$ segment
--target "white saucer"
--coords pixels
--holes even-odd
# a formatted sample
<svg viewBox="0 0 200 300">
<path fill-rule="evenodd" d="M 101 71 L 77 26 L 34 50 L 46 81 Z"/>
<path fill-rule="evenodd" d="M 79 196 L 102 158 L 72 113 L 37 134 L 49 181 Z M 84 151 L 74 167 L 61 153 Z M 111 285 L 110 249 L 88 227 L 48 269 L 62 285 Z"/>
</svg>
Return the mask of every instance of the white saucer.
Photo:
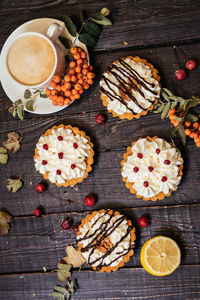
<svg viewBox="0 0 200 300">
<path fill-rule="evenodd" d="M 38 18 L 40 19 L 35 19 L 27 22 L 18 27 L 8 38 L 5 43 L 2 49 L 0 57 L 0 80 L 3 88 L 6 94 L 12 102 L 13 102 L 19 99 L 23 99 L 24 92 L 24 88 L 17 83 L 13 83 L 8 73 L 6 66 L 6 54 L 8 50 L 12 44 L 13 40 L 19 35 L 26 32 L 37 32 L 45 34 L 48 28 L 51 24 L 55 22 L 59 24 L 64 28 L 61 35 L 65 37 L 73 42 L 75 38 L 70 35 L 66 27 L 62 21 L 56 19 L 48 18 Z M 57 112 L 67 107 L 68 106 L 54 106 L 51 101 L 47 98 L 41 98 L 38 96 L 34 104 L 34 111 L 30 113 L 41 114 L 48 114 Z M 86 52 L 89 60 L 88 50 L 86 46 L 77 39 L 75 45 L 80 47 Z M 58 40 L 59 45 L 63 47 L 61 43 Z"/>
</svg>

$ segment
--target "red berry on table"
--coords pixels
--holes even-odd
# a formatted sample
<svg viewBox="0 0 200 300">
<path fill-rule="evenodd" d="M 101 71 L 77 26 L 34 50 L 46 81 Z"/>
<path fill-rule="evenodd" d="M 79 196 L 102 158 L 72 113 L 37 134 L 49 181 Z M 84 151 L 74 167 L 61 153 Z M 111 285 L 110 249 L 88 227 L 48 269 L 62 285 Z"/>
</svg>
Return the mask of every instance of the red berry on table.
<svg viewBox="0 0 200 300">
<path fill-rule="evenodd" d="M 77 224 L 72 226 L 72 230 L 74 233 L 78 233 L 78 231 L 79 225 Z"/>
<path fill-rule="evenodd" d="M 67 230 L 71 228 L 72 223 L 72 219 L 68 218 L 69 219 L 64 219 L 61 224 L 61 227 L 64 229 L 62 230 Z"/>
<path fill-rule="evenodd" d="M 144 227 L 148 226 L 150 222 L 149 223 L 149 219 L 145 216 L 141 216 L 138 220 L 138 223 L 140 227 Z"/>
<path fill-rule="evenodd" d="M 95 122 L 98 124 L 104 124 L 105 122 L 105 116 L 100 113 L 98 114 L 97 114 L 95 118 Z"/>
<path fill-rule="evenodd" d="M 90 195 L 89 195 L 85 197 L 84 200 L 84 204 L 89 207 L 93 206 L 95 204 L 95 200 L 94 196 Z"/>
<path fill-rule="evenodd" d="M 43 183 L 39 183 L 38 186 L 37 184 L 35 188 L 38 193 L 41 193 L 45 191 L 46 189 L 46 185 Z"/>
<path fill-rule="evenodd" d="M 187 69 L 192 70 L 196 68 L 197 66 L 197 62 L 195 60 L 191 59 L 187 61 L 186 64 Z"/>
<path fill-rule="evenodd" d="M 179 69 L 175 71 L 175 76 L 176 80 L 182 80 L 187 77 L 185 76 L 187 75 L 185 70 L 183 69 Z"/>
<path fill-rule="evenodd" d="M 38 208 L 37 207 L 34 211 L 34 216 L 39 217 L 42 215 L 42 211 Z"/>
</svg>

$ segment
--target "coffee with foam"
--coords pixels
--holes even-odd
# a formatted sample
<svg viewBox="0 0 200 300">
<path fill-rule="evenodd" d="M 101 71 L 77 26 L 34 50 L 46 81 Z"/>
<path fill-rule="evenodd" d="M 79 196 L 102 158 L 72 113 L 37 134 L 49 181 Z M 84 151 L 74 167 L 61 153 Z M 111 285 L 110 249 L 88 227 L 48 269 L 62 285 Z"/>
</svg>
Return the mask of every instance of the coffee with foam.
<svg viewBox="0 0 200 300">
<path fill-rule="evenodd" d="M 8 53 L 7 61 L 7 65 L 10 73 L 13 78 L 20 83 L 26 85 L 36 85 L 40 84 L 44 82 L 49 78 L 53 71 L 55 64 L 55 54 L 52 46 L 46 39 L 39 36 L 34 35 L 30 35 L 18 39 L 11 47 Z"/>
</svg>

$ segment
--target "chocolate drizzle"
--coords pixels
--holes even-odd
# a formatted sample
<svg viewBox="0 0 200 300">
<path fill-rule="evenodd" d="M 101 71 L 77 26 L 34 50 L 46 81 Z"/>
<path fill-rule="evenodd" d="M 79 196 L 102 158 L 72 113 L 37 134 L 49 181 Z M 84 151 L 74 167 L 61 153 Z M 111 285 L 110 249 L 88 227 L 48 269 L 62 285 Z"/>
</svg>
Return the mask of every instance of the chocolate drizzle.
<svg viewBox="0 0 200 300">
<path fill-rule="evenodd" d="M 112 225 L 109 225 L 109 224 L 111 220 L 114 216 L 114 212 L 111 213 L 113 214 L 108 214 L 107 210 L 103 215 L 99 216 L 95 222 L 90 227 L 94 227 L 98 221 L 106 215 L 108 215 L 109 216 L 107 220 L 101 223 L 101 226 L 95 230 L 92 234 L 89 234 L 89 229 L 82 238 L 78 238 L 78 242 L 80 242 L 84 240 L 88 240 L 94 237 L 85 247 L 82 247 L 81 252 L 85 252 L 89 251 L 88 259 L 88 263 L 89 265 L 93 265 L 98 262 L 100 263 L 96 266 L 97 270 L 99 270 L 104 266 L 108 266 L 120 258 L 124 256 L 133 248 L 133 243 L 132 245 L 130 244 L 129 248 L 124 250 L 124 251 L 116 253 L 118 256 L 112 261 L 108 264 L 103 263 L 104 259 L 113 252 L 116 248 L 128 235 L 132 229 L 132 227 L 128 225 L 126 233 L 122 236 L 120 240 L 113 245 L 112 246 L 108 251 L 101 256 L 95 260 L 91 261 L 92 256 L 94 252 L 102 242 L 107 237 L 113 233 L 116 229 L 126 218 L 126 217 L 122 215 L 114 221 Z"/>
<path fill-rule="evenodd" d="M 153 103 L 155 100 L 151 100 L 146 98 L 142 90 L 141 87 L 155 96 L 157 95 L 157 92 L 152 90 L 151 88 L 155 87 L 155 84 L 147 81 L 135 70 L 128 63 L 126 63 L 124 59 L 119 59 L 119 62 L 121 64 L 122 67 L 114 63 L 108 69 L 108 72 L 119 82 L 119 85 L 108 78 L 105 75 L 102 76 L 102 78 L 106 84 L 106 86 L 108 87 L 108 90 L 101 86 L 100 89 L 102 93 L 105 94 L 110 100 L 117 100 L 122 103 L 122 104 L 125 105 L 128 110 L 135 114 L 135 111 L 129 107 L 129 105 L 128 104 L 130 100 L 139 108 L 143 110 L 145 110 L 145 108 L 138 101 L 132 93 L 132 90 L 134 90 L 139 93 L 143 98 L 146 99 L 148 102 Z M 122 92 L 122 96 L 121 95 L 117 95 L 114 89 L 112 88 L 112 85 L 116 87 Z M 129 101 L 125 100 L 123 96 L 124 93 L 130 99 Z M 115 68 L 117 70 L 117 72 L 114 71 Z M 124 77 L 127 78 L 128 80 L 124 79 Z"/>
</svg>

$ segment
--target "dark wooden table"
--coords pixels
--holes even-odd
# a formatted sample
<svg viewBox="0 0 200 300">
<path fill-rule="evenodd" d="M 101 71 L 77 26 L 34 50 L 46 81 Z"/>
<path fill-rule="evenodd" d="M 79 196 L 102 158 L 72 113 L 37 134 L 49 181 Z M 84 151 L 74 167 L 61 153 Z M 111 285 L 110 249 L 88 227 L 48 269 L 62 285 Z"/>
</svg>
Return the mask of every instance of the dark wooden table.
<svg viewBox="0 0 200 300">
<path fill-rule="evenodd" d="M 122 181 L 120 171 L 120 162 L 128 145 L 140 136 L 155 135 L 169 138 L 171 130 L 169 120 L 160 121 L 160 115 L 150 114 L 137 120 L 128 121 L 115 118 L 103 107 L 100 97 L 98 81 L 101 75 L 112 61 L 126 55 L 137 55 L 147 59 L 158 69 L 162 79 L 162 85 L 171 89 L 181 96 L 200 95 L 200 87 L 199 83 L 200 67 L 190 73 L 186 80 L 178 82 L 173 79 L 174 67 L 172 45 L 177 44 L 200 62 L 200 0 L 178 0 L 174 1 L 160 0 L 153 1 L 145 0 L 136 1 L 128 0 L 109 1 L 75 0 L 5 0 L 0 2 L 0 46 L 2 47 L 5 41 L 14 29 L 28 20 L 43 17 L 61 18 L 63 13 L 76 17 L 82 8 L 90 14 L 106 6 L 110 8 L 113 26 L 104 28 L 97 44 L 90 55 L 97 74 L 94 86 L 80 99 L 67 109 L 55 114 L 42 116 L 26 113 L 24 122 L 14 118 L 7 112 L 11 103 L 1 87 L 0 92 L 0 143 L 6 140 L 8 132 L 15 130 L 23 137 L 21 150 L 15 154 L 10 154 L 10 161 L 6 166 L 0 165 L 0 208 L 7 208 L 14 217 L 10 234 L 0 237 L 0 300 L 15 300 L 50 299 L 49 294 L 56 284 L 60 284 L 55 273 L 50 272 L 65 254 L 65 246 L 70 243 L 76 245 L 75 234 L 61 230 L 60 222 L 68 215 L 78 222 L 88 212 L 82 200 L 87 193 L 87 181 L 72 188 L 58 188 L 52 184 L 44 194 L 38 194 L 35 190 L 35 186 L 42 178 L 35 170 L 33 159 L 35 145 L 40 135 L 53 125 L 62 123 L 75 125 L 89 134 L 95 145 L 95 162 L 89 178 L 91 191 L 98 196 L 98 202 L 90 209 L 113 208 L 125 213 L 135 221 L 144 213 L 148 213 L 155 222 L 144 229 L 137 228 L 137 243 L 134 257 L 122 269 L 110 274 L 91 271 L 86 265 L 79 271 L 73 273 L 73 278 L 77 278 L 79 287 L 72 299 L 200 299 L 200 203 L 200 151 L 190 139 L 183 154 L 185 162 L 183 179 L 177 191 L 164 200 L 155 202 L 145 202 L 130 194 Z M 140 262 L 140 250 L 145 241 L 158 234 L 163 234 L 173 237 L 182 249 L 182 264 L 172 275 L 165 277 L 153 277 L 142 268 Z M 6 190 L 6 179 L 10 176 L 22 176 L 24 187 L 14 195 Z M 98 112 L 103 112 L 107 117 L 107 124 L 100 126 L 95 124 L 94 118 Z M 39 204 L 46 208 L 46 215 L 40 218 L 34 218 L 33 211 Z M 68 199 L 73 201 L 69 204 L 65 204 Z M 48 271 L 44 272 L 43 267 Z"/>
</svg>

